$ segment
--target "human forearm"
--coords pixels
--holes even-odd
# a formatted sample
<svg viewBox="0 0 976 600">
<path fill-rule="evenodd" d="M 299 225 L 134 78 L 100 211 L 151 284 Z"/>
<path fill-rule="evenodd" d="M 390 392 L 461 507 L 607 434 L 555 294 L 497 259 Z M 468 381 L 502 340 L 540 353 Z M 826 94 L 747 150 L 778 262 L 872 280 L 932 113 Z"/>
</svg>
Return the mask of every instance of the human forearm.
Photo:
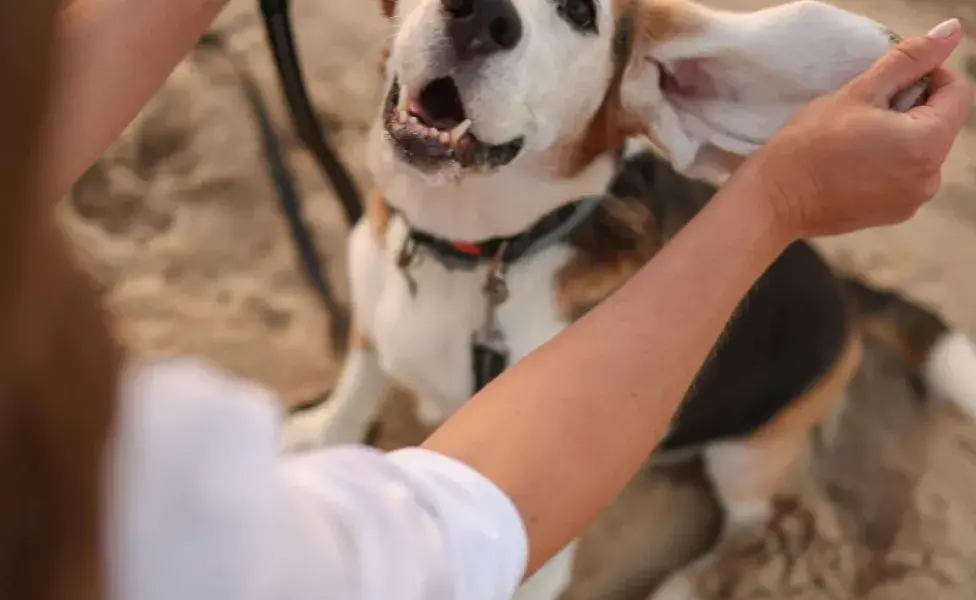
<svg viewBox="0 0 976 600">
<path fill-rule="evenodd" d="M 53 87 L 53 97 L 45 144 L 47 184 L 45 198 L 59 199 L 116 138 L 157 90 L 218 14 L 228 0 L 71 0 L 62 8 L 59 37 L 61 54 L 58 74 Z"/>
<path fill-rule="evenodd" d="M 714 201 L 625 286 L 571 328 L 516 365 L 467 404 L 426 442 L 426 447 L 460 459 L 488 477 L 512 498 L 525 522 L 530 540 L 530 573 L 585 526 L 627 483 L 661 438 L 678 405 L 742 296 L 792 239 L 776 225 L 754 177 L 732 179 Z"/>
</svg>

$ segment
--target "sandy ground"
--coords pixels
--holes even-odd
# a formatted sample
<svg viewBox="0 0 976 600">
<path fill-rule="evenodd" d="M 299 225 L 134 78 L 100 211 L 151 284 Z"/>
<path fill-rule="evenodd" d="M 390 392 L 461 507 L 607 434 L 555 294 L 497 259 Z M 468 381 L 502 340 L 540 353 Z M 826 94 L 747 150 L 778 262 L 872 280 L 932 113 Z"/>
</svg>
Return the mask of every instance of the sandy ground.
<svg viewBox="0 0 976 600">
<path fill-rule="evenodd" d="M 201 50 L 189 57 L 125 135 L 83 179 L 60 212 L 90 271 L 105 286 L 123 338 L 136 353 L 200 353 L 243 375 L 262 381 L 294 404 L 329 389 L 337 368 L 326 338 L 327 317 L 302 280 L 262 162 L 256 128 L 228 63 L 216 52 Z M 763 540 L 733 552 L 708 598 L 915 598 L 926 592 L 942 598 L 969 597 L 976 581 L 976 430 L 946 409 L 925 409 L 910 394 L 901 376 L 882 360 L 867 363 L 853 391 L 851 407 L 834 442 L 815 455 L 781 505 L 778 518 Z M 820 242 L 834 262 L 931 304 L 950 320 L 976 334 L 976 111 L 954 150 L 939 198 L 908 224 Z M 673 470 L 644 472 L 594 530 L 584 552 L 572 598 L 642 598 L 664 573 L 703 550 L 716 530 L 718 514 L 695 464 Z M 387 28 L 375 0 L 299 0 L 293 9 L 311 96 L 332 137 L 364 188 L 370 180 L 363 164 L 363 138 L 380 97 L 376 59 Z M 291 131 L 280 99 L 254 0 L 234 0 L 217 23 L 261 83 L 299 179 L 314 232 L 329 259 L 333 280 L 344 294 L 344 222 L 329 189 Z M 964 17 L 969 37 L 951 65 L 976 79 L 976 4 L 970 0 L 837 0 L 840 5 L 863 12 L 903 34 L 919 33 L 948 16 Z M 415 441 L 419 435 L 404 399 L 391 403 L 383 446 Z M 769 4 L 756 0 L 715 0 L 723 7 L 748 8 Z"/>
</svg>

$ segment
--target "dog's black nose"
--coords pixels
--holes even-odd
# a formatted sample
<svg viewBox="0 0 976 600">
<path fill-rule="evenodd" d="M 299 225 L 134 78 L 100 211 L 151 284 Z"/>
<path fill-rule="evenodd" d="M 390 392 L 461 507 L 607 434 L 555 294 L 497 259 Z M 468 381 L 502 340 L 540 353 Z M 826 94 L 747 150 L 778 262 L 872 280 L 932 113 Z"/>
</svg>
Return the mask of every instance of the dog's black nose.
<svg viewBox="0 0 976 600">
<path fill-rule="evenodd" d="M 440 0 L 448 19 L 447 30 L 459 60 L 465 60 L 513 49 L 522 37 L 522 24 L 516 9 L 510 0 Z"/>
</svg>

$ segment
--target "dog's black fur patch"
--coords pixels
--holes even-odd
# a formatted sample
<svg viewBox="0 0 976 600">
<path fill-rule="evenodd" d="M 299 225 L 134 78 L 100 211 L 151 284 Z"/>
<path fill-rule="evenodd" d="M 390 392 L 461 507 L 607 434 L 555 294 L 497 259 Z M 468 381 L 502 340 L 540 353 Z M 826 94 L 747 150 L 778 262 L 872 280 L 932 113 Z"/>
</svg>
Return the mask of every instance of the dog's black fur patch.
<svg viewBox="0 0 976 600">
<path fill-rule="evenodd" d="M 663 450 L 686 448 L 721 439 L 748 436 L 819 381 L 837 362 L 847 342 L 852 324 L 842 285 L 820 255 L 804 241 L 792 244 L 758 281 L 738 307 L 714 351 L 697 376 L 680 409 L 673 427 L 658 449 Z M 615 198 L 641 202 L 650 207 L 659 240 L 664 244 L 695 216 L 716 191 L 714 186 L 679 175 L 664 159 L 649 151 L 625 159 L 610 191 Z"/>
</svg>

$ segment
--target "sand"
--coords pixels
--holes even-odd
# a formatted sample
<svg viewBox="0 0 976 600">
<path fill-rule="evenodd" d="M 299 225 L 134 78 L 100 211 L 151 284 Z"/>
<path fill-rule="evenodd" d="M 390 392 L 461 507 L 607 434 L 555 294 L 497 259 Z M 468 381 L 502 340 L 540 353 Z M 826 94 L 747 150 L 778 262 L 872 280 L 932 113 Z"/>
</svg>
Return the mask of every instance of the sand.
<svg viewBox="0 0 976 600">
<path fill-rule="evenodd" d="M 213 50 L 199 50 L 185 60 L 148 107 L 81 182 L 59 210 L 87 268 L 104 287 L 122 337 L 135 354 L 194 353 L 279 391 L 286 404 L 301 402 L 327 390 L 338 372 L 327 336 L 328 317 L 303 282 L 262 158 L 255 124 L 228 62 Z M 851 407 L 836 438 L 816 455 L 780 503 L 780 517 L 762 542 L 732 553 L 723 569 L 725 586 L 707 598 L 915 598 L 924 593 L 938 593 L 940 598 L 964 597 L 976 584 L 976 427 L 946 408 L 920 405 L 896 370 L 882 361 L 868 361 L 851 393 Z M 960 327 L 976 334 L 976 110 L 950 158 L 942 191 L 934 202 L 906 224 L 817 242 L 839 268 L 849 269 L 929 304 Z M 643 598 L 665 573 L 707 547 L 719 516 L 695 464 L 667 471 L 646 471 L 593 531 L 585 548 L 571 598 Z M 310 93 L 331 137 L 364 189 L 370 184 L 363 158 L 363 139 L 381 96 L 377 57 L 387 29 L 375 0 L 295 0 L 293 10 Z M 337 288 L 345 296 L 344 221 L 330 190 L 289 127 L 254 0 L 233 0 L 216 24 L 260 82 L 300 183 L 308 216 Z M 867 14 L 903 34 L 919 33 L 948 16 L 963 16 L 969 37 L 950 65 L 976 78 L 976 4 L 969 0 L 838 0 L 838 4 Z M 414 441 L 420 436 L 405 399 L 398 398 L 386 414 L 384 448 Z M 770 4 L 753 0 L 715 0 L 720 7 L 747 8 Z"/>
</svg>

